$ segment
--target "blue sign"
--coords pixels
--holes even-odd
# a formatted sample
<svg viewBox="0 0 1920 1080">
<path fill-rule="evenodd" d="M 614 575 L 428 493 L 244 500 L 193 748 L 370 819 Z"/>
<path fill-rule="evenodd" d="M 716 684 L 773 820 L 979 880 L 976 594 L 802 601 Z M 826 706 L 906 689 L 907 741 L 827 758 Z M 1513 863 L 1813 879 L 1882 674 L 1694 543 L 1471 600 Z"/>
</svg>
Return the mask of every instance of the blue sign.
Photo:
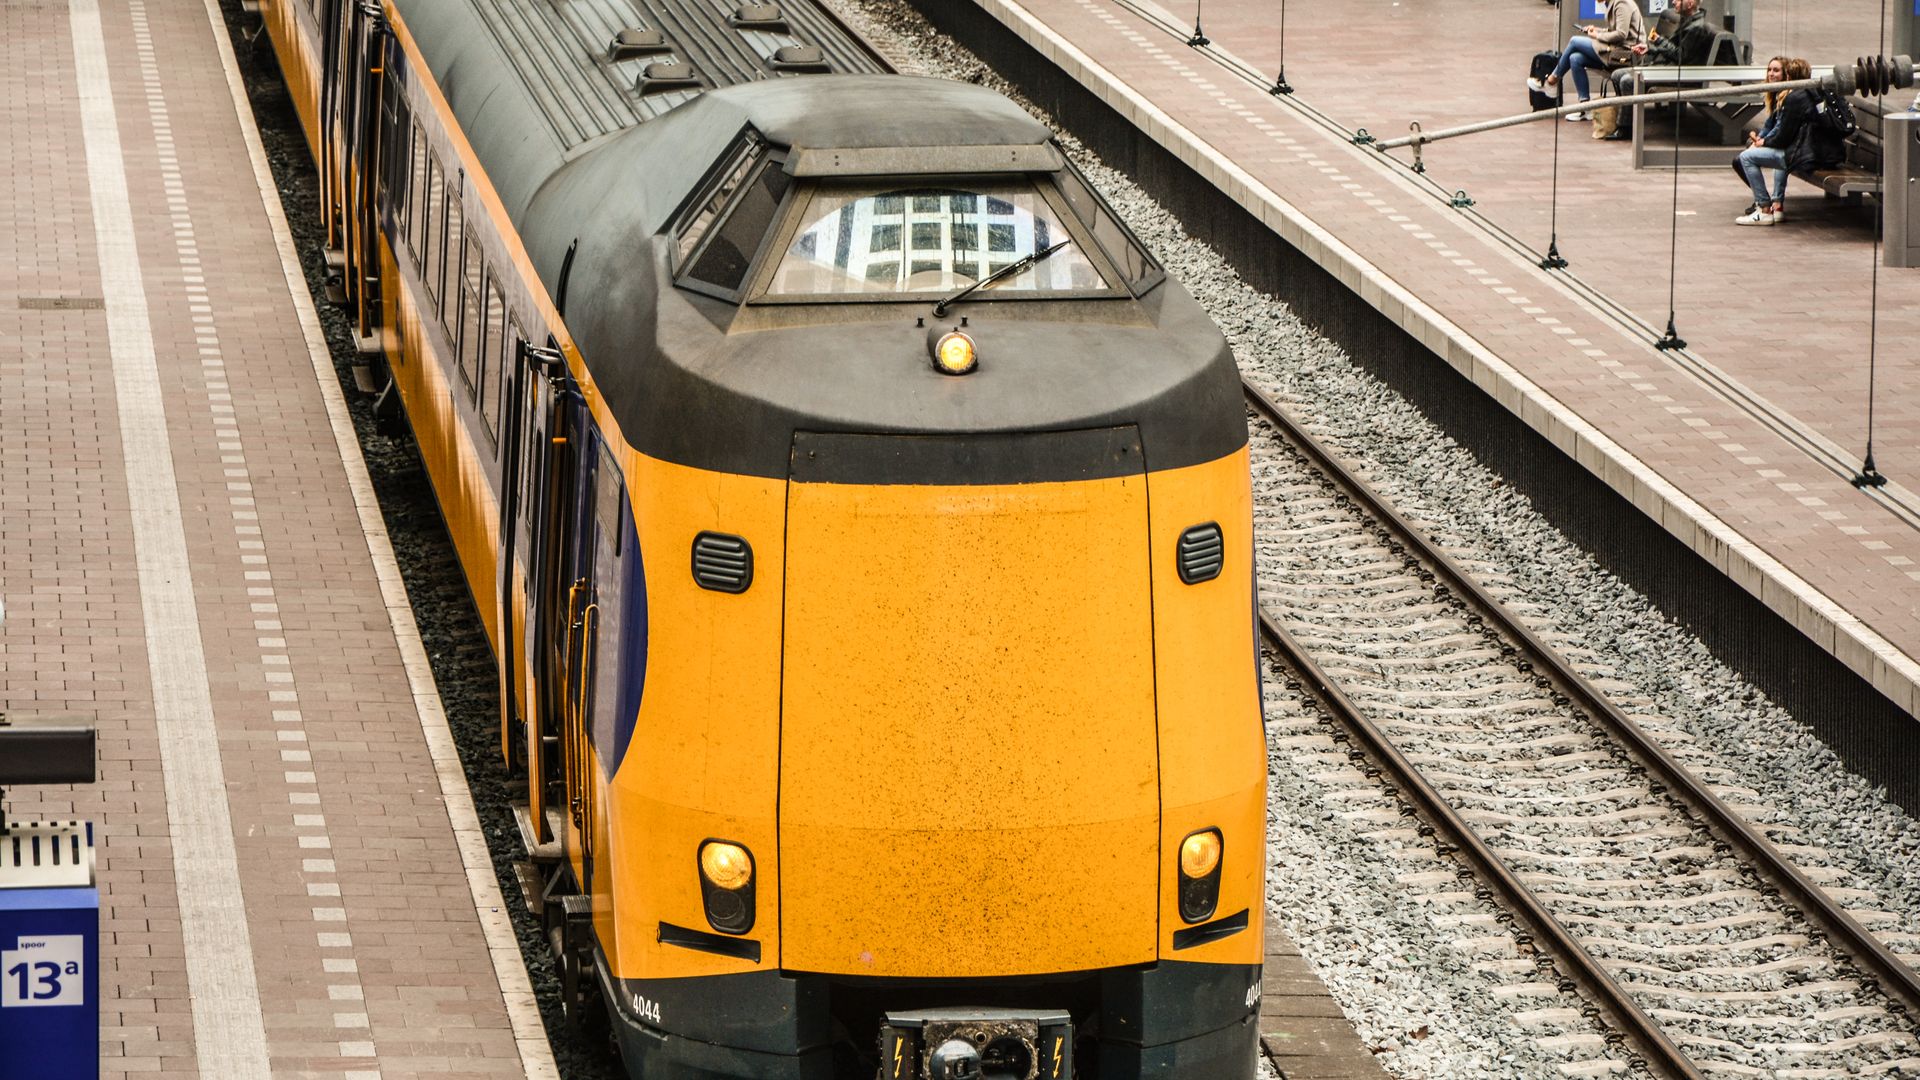
<svg viewBox="0 0 1920 1080">
<path fill-rule="evenodd" d="M 99 900 L 96 888 L 0 889 L 0 1080 L 96 1080 L 99 1076 Z"/>
<path fill-rule="evenodd" d="M 1580 9 L 1580 15 L 1582 19 L 1601 20 L 1605 18 L 1607 5 L 1606 0 L 1581 0 Z M 1920 8 L 1920 0 L 1915 0 L 1916 6 Z"/>
</svg>

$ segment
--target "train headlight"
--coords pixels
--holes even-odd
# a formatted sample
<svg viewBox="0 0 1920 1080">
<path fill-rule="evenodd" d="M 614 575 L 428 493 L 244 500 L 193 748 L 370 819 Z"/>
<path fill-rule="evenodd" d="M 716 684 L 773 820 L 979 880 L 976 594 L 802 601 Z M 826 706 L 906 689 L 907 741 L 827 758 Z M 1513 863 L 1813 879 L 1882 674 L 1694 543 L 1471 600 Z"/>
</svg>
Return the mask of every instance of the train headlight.
<svg viewBox="0 0 1920 1080">
<path fill-rule="evenodd" d="M 936 370 L 948 375 L 965 375 L 977 369 L 978 360 L 975 342 L 968 334 L 958 330 L 953 330 L 940 337 L 934 347 L 934 363 Z"/>
<path fill-rule="evenodd" d="M 1188 835 L 1182 842 L 1178 855 L 1178 900 L 1181 917 L 1188 923 L 1198 923 L 1210 917 L 1217 908 L 1222 865 L 1223 839 L 1219 829 L 1205 829 Z"/>
<path fill-rule="evenodd" d="M 719 888 L 730 891 L 737 891 L 750 883 L 753 876 L 753 863 L 751 855 L 740 845 L 722 841 L 709 841 L 700 848 L 699 862 L 701 871 L 706 880 Z"/>
<path fill-rule="evenodd" d="M 723 840 L 710 839 L 703 842 L 697 855 L 704 912 L 709 923 L 715 930 L 730 934 L 743 934 L 751 929 L 755 921 L 756 893 L 754 878 L 754 863 L 751 853 L 741 845 Z"/>
</svg>

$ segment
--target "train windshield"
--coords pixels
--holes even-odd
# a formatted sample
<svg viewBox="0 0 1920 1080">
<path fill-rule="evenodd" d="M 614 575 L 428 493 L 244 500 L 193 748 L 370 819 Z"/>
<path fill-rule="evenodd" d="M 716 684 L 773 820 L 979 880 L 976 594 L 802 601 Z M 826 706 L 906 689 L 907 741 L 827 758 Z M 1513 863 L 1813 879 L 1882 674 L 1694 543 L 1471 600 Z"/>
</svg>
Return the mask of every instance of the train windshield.
<svg viewBox="0 0 1920 1080">
<path fill-rule="evenodd" d="M 813 190 L 796 234 L 775 270 L 769 295 L 801 296 L 952 293 L 1072 236 L 1030 180 L 1009 178 L 947 186 L 822 186 Z M 982 295 L 1104 292 L 1113 286 L 1078 245 L 1071 245 L 1019 272 L 996 281 Z"/>
</svg>

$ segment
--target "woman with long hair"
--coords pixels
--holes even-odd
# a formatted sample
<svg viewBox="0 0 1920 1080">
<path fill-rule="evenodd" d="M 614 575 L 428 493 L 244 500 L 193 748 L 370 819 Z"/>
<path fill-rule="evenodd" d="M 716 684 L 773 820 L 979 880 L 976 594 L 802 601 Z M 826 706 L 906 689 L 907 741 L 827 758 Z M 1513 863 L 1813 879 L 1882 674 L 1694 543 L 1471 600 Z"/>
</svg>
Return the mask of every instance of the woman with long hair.
<svg viewBox="0 0 1920 1080">
<path fill-rule="evenodd" d="M 1785 56 L 1776 56 L 1769 59 L 1764 80 L 1769 83 L 1784 81 L 1787 77 L 1786 70 L 1793 59 Z M 1768 91 L 1763 95 L 1764 115 L 1769 121 L 1776 114 L 1786 95 L 1782 92 Z M 1750 146 L 1753 141 L 1750 137 Z"/>
<path fill-rule="evenodd" d="M 1798 89 L 1783 95 L 1776 93 L 1768 95 L 1770 115 L 1762 130 L 1750 137 L 1751 145 L 1738 156 L 1735 163 L 1752 190 L 1755 206 L 1748 212 L 1735 219 L 1737 225 L 1772 226 L 1783 220 L 1785 189 L 1789 172 L 1830 167 L 1845 159 L 1844 142 L 1825 128 L 1819 118 L 1822 101 L 1812 89 Z M 1769 81 L 1797 81 L 1811 78 L 1810 65 L 1802 58 L 1786 58 L 1782 66 L 1782 79 L 1772 79 L 1769 64 Z"/>
</svg>

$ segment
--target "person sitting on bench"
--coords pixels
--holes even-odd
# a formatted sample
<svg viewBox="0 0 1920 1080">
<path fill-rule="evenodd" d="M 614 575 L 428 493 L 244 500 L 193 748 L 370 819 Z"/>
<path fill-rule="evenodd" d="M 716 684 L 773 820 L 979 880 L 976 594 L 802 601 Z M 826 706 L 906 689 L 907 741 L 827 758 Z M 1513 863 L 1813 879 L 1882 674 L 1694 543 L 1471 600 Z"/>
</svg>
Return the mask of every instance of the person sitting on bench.
<svg viewBox="0 0 1920 1080">
<path fill-rule="evenodd" d="M 1579 101 L 1585 103 L 1591 98 L 1587 71 L 1589 67 L 1608 69 L 1629 65 L 1633 60 L 1636 47 L 1644 47 L 1646 28 L 1637 0 L 1608 0 L 1606 24 L 1581 27 L 1585 34 L 1571 37 L 1552 74 L 1543 80 L 1544 88 L 1550 92 L 1556 90 L 1561 80 L 1570 70 Z M 1588 119 L 1585 110 L 1566 114 L 1565 119 L 1571 122 Z"/>
<path fill-rule="evenodd" d="M 1783 220 L 1786 174 L 1836 167 L 1846 159 L 1845 141 L 1819 117 L 1822 100 L 1815 90 L 1801 89 L 1790 92 L 1774 111 L 1765 126 L 1753 139 L 1754 144 L 1740 154 L 1737 161 L 1753 192 L 1755 208 L 1734 220 L 1740 225 L 1769 227 Z M 1811 78 L 1810 66 L 1804 59 L 1794 58 L 1785 61 L 1784 74 L 1787 81 Z M 1774 185 L 1770 192 L 1765 184 L 1765 173 L 1774 172 Z"/>
<path fill-rule="evenodd" d="M 1761 222 L 1759 216 L 1773 216 L 1783 201 L 1787 176 L 1784 152 L 1765 146 L 1765 140 L 1777 131 L 1787 94 L 1769 92 L 1764 95 L 1764 123 L 1759 130 L 1748 134 L 1748 147 L 1732 160 L 1733 171 L 1756 192 L 1754 202 L 1735 223 L 1759 225 L 1777 223 L 1777 216 L 1771 221 Z M 1764 82 L 1773 83 L 1785 80 L 1794 59 L 1776 55 L 1768 61 Z M 1772 173 L 1773 185 L 1770 193 L 1763 182 L 1766 173 Z"/>
<path fill-rule="evenodd" d="M 1703 66 L 1709 63 L 1717 36 L 1699 7 L 1699 0 L 1674 0 L 1671 13 L 1678 17 L 1678 24 L 1671 34 L 1662 36 L 1656 33 L 1649 43 L 1634 44 L 1631 51 L 1640 58 L 1637 62 L 1643 65 L 1668 66 Z"/>
</svg>

